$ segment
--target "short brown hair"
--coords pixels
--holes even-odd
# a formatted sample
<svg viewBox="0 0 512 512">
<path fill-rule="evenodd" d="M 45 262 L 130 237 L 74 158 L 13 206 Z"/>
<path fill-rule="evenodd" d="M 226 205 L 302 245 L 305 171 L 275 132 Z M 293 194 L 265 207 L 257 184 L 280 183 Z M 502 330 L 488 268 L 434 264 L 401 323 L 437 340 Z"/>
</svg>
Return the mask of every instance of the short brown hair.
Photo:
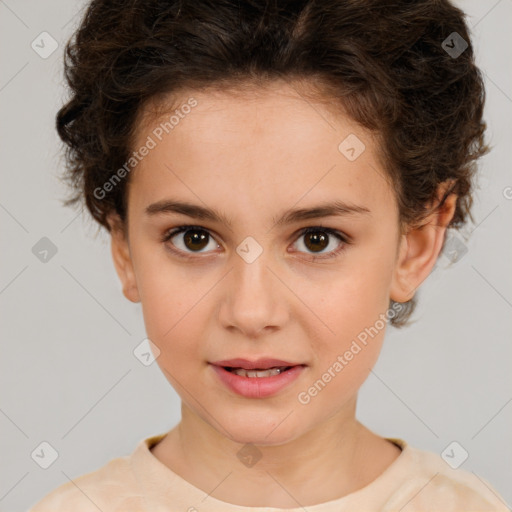
<svg viewBox="0 0 512 512">
<path fill-rule="evenodd" d="M 65 76 L 72 95 L 56 115 L 57 130 L 66 147 L 66 170 L 62 177 L 71 187 L 72 194 L 64 203 L 67 207 L 83 201 L 94 219 L 109 231 L 107 215 L 114 211 L 125 222 L 128 177 L 99 199 L 96 193 L 129 158 L 140 112 L 150 100 L 189 89 L 231 88 L 283 78 L 315 85 L 319 97 L 341 107 L 351 118 L 378 136 L 384 169 L 396 192 L 401 227 L 416 224 L 426 217 L 440 183 L 453 179 L 438 208 L 452 191 L 458 195 L 454 216 L 448 227 L 460 228 L 471 215 L 473 174 L 476 170 L 476 160 L 490 149 L 484 143 L 485 124 L 482 119 L 485 93 L 481 72 L 476 66 L 464 13 L 447 0 L 272 0 L 185 0 L 160 2 L 156 0 L 93 0 L 88 4 L 80 25 L 65 47 Z M 390 322 L 397 327 L 405 326 L 416 305 L 414 296 Z M 447 49 L 463 48 L 468 45 L 458 56 Z"/>
</svg>

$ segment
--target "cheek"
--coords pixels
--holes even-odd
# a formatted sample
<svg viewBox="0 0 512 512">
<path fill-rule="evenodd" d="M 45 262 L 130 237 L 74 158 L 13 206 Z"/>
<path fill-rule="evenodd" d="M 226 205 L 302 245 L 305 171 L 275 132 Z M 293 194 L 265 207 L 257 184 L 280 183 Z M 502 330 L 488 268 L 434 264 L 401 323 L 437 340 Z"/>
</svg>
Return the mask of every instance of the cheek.
<svg viewBox="0 0 512 512">
<path fill-rule="evenodd" d="M 178 349 L 182 345 L 190 349 L 194 348 L 194 340 L 201 340 L 200 320 L 201 312 L 201 299 L 205 294 L 205 290 L 186 286 L 179 281 L 171 281 L 165 286 L 163 278 L 152 282 L 146 282 L 144 299 L 142 303 L 143 315 L 148 336 L 167 349 L 172 343 L 173 349 Z"/>
<path fill-rule="evenodd" d="M 391 277 L 392 252 L 388 250 L 377 252 L 375 257 L 372 249 L 361 253 L 361 258 L 347 258 L 345 267 L 338 273 L 330 273 L 310 287 L 301 289 L 298 293 L 307 298 L 307 303 L 318 316 L 306 315 L 313 320 L 302 324 L 314 346 L 315 360 L 317 364 L 315 370 L 315 378 L 319 378 L 330 369 L 340 386 L 350 388 L 349 383 L 361 383 L 367 376 L 370 368 L 374 365 L 380 352 L 387 324 L 386 319 L 386 312 L 389 306 L 389 288 Z M 339 355 L 343 358 L 343 370 L 337 365 L 338 372 L 333 367 Z M 330 388 L 335 388 L 338 384 L 333 384 Z"/>
<path fill-rule="evenodd" d="M 302 280 L 298 279 L 294 290 L 317 315 L 319 327 L 326 337 L 336 338 L 342 340 L 356 335 L 360 330 L 373 324 L 388 307 L 389 303 L 389 288 L 391 280 L 391 266 L 384 254 L 380 259 L 362 255 L 362 258 L 351 258 L 345 265 L 342 263 L 338 272 L 332 271 L 323 275 L 317 274 L 314 279 Z"/>
<path fill-rule="evenodd" d="M 185 297 L 173 287 L 169 289 L 167 294 L 156 295 L 143 304 L 143 315 L 147 335 L 160 350 L 157 360 L 158 365 L 168 378 L 176 377 L 177 381 L 172 380 L 173 387 L 190 379 L 190 367 L 202 365 L 204 358 L 202 347 L 204 340 L 204 326 L 201 320 L 203 314 L 201 305 L 195 297 Z M 180 299 L 173 299 L 179 293 Z"/>
<path fill-rule="evenodd" d="M 323 335 L 309 333 L 310 339 L 314 341 L 313 351 L 315 355 L 310 379 L 302 390 L 302 398 L 312 403 L 311 413 L 315 407 L 319 415 L 329 416 L 337 411 L 340 404 L 344 404 L 354 396 L 368 377 L 380 354 L 387 324 L 384 314 L 387 308 L 373 291 L 373 286 L 361 286 L 356 289 L 346 286 L 344 290 L 325 303 L 319 310 L 320 314 L 330 330 L 322 329 Z M 300 405 L 305 402 L 299 400 Z"/>
<path fill-rule="evenodd" d="M 173 265 L 160 248 L 155 244 L 154 250 L 142 249 L 133 255 L 133 259 L 145 325 L 148 337 L 159 345 L 169 343 L 178 333 L 182 332 L 185 328 L 198 313 L 197 306 L 208 289 L 204 282 L 186 273 L 177 265 Z"/>
</svg>

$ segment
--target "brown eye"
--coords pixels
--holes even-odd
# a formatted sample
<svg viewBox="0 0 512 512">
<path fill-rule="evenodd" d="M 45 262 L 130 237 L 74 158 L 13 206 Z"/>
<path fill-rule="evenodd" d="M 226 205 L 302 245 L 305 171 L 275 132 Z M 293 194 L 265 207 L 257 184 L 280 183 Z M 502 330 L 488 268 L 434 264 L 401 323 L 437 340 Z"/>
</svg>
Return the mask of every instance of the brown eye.
<svg viewBox="0 0 512 512">
<path fill-rule="evenodd" d="M 220 247 L 209 231 L 199 226 L 188 225 L 184 225 L 169 231 L 164 234 L 161 241 L 169 246 L 167 248 L 179 256 L 187 257 L 191 257 L 195 254 L 209 253 Z M 336 230 L 319 226 L 304 228 L 299 234 L 298 240 L 305 239 L 302 243 L 296 242 L 296 244 L 305 246 L 299 249 L 299 251 L 309 255 L 311 260 L 323 259 L 337 256 L 351 243 L 351 239 Z"/>
<path fill-rule="evenodd" d="M 195 251 L 204 249 L 207 245 L 209 236 L 206 232 L 197 230 L 189 230 L 184 234 L 183 241 L 184 245 L 188 248 Z"/>
<path fill-rule="evenodd" d="M 304 243 L 307 248 L 315 252 L 324 250 L 328 245 L 329 240 L 325 233 L 321 232 L 310 232 L 305 234 Z"/>
<path fill-rule="evenodd" d="M 345 247 L 350 242 L 337 231 L 328 228 L 319 227 L 309 227 L 304 229 L 300 232 L 298 240 L 305 240 L 301 243 L 297 242 L 297 245 L 303 245 L 305 249 L 303 252 L 299 246 L 300 251 L 313 256 L 313 259 L 317 259 L 316 255 L 319 255 L 318 259 L 337 256 Z"/>
<path fill-rule="evenodd" d="M 183 226 L 167 233 L 164 237 L 163 242 L 171 241 L 172 245 L 181 251 L 187 253 L 192 253 L 209 252 L 204 250 L 210 244 L 212 245 L 211 250 L 220 246 L 215 243 L 213 238 L 208 231 L 198 227 L 190 226 Z"/>
</svg>

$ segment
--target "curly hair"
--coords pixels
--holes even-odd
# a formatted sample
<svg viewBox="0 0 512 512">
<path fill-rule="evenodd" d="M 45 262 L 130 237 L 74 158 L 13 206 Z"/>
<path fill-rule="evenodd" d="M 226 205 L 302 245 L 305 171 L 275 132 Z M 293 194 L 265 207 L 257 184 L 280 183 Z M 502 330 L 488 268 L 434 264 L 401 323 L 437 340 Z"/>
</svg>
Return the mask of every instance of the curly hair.
<svg viewBox="0 0 512 512">
<path fill-rule="evenodd" d="M 442 206 L 448 194 L 457 193 L 455 214 L 447 227 L 460 228 L 471 215 L 473 178 L 477 159 L 490 150 L 483 140 L 486 124 L 482 119 L 485 97 L 482 75 L 474 61 L 474 54 L 464 13 L 446 0 L 215 0 L 93 0 L 87 5 L 81 23 L 65 47 L 64 64 L 65 76 L 71 95 L 55 117 L 58 134 L 65 144 L 66 169 L 61 178 L 71 187 L 71 196 L 63 203 L 67 207 L 83 201 L 95 221 L 110 231 L 106 216 L 113 211 L 125 222 L 128 177 L 103 195 L 95 194 L 129 158 L 141 111 L 152 101 L 186 90 L 242 88 L 248 85 L 262 85 L 281 78 L 310 84 L 318 99 L 336 107 L 376 135 L 383 168 L 395 191 L 401 228 L 419 224 L 430 212 Z M 404 303 L 389 302 L 391 307 L 402 306 L 390 322 L 395 328 L 405 326 L 416 305 L 416 297 Z M 449 179 L 451 186 L 436 204 L 438 186 Z M 454 36 L 462 50 L 455 54 L 447 49 L 456 48 Z"/>
</svg>

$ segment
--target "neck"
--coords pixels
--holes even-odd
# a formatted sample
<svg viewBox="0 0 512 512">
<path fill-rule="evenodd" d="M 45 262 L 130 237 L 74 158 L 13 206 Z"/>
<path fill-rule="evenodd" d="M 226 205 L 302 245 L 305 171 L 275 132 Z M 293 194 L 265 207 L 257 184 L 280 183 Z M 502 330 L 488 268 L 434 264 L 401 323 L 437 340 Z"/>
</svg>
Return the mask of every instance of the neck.
<svg viewBox="0 0 512 512">
<path fill-rule="evenodd" d="M 342 497 L 367 485 L 381 474 L 399 454 L 400 450 L 394 445 L 374 434 L 355 419 L 355 398 L 350 407 L 300 436 L 281 444 L 248 444 L 238 442 L 219 432 L 190 410 L 186 405 L 182 405 L 182 420 L 162 441 L 152 449 L 153 454 L 172 470 L 193 485 L 203 490 L 216 499 L 243 506 L 295 508 L 301 506 L 310 506 Z"/>
</svg>

